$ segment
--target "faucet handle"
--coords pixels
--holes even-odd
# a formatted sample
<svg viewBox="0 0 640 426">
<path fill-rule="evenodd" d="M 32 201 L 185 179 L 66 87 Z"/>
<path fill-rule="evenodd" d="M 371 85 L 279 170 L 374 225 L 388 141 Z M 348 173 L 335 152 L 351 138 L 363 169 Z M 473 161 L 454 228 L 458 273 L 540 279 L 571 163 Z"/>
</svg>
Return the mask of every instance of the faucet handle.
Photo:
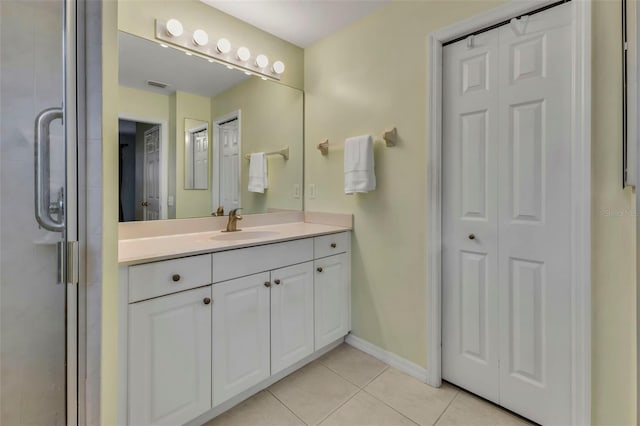
<svg viewBox="0 0 640 426">
<path fill-rule="evenodd" d="M 240 220 L 243 218 L 237 214 L 238 211 L 242 209 L 243 208 L 238 208 L 230 210 L 229 215 L 230 216 L 237 216 L 235 217 Z"/>
</svg>

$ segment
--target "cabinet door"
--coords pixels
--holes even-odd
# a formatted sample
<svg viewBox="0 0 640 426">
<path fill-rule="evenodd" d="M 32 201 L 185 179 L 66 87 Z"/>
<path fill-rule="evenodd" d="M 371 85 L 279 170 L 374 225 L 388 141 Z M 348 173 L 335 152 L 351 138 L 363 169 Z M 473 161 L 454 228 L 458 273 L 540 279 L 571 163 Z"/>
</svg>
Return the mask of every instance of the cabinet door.
<svg viewBox="0 0 640 426">
<path fill-rule="evenodd" d="M 128 421 L 130 425 L 170 425 L 183 424 L 211 408 L 211 288 L 208 286 L 129 305 Z"/>
<path fill-rule="evenodd" d="M 272 271 L 271 276 L 271 374 L 277 373 L 303 359 L 314 352 L 314 312 L 313 261 Z"/>
<path fill-rule="evenodd" d="M 260 382 L 270 376 L 270 290 L 269 273 L 261 273 L 213 285 L 213 297 L 214 301 L 212 325 L 213 339 L 213 400 L 215 406 Z"/>
<path fill-rule="evenodd" d="M 346 335 L 349 331 L 350 303 L 350 275 L 347 254 L 340 254 L 315 261 L 314 283 L 315 303 L 315 349 L 317 350 L 330 343 Z"/>
</svg>

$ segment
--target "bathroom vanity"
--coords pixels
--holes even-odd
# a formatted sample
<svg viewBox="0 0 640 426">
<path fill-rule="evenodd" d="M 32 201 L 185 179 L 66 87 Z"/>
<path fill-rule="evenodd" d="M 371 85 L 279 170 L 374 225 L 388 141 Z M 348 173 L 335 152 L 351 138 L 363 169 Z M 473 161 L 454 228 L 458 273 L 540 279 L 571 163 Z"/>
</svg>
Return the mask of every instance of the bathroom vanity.
<svg viewBox="0 0 640 426">
<path fill-rule="evenodd" d="M 294 371 L 338 345 L 350 330 L 350 264 L 351 226 L 340 226 L 302 221 L 251 227 L 235 233 L 216 231 L 137 238 L 120 241 L 119 420 L 123 424 L 135 425 L 200 423 L 208 420 Z"/>
</svg>

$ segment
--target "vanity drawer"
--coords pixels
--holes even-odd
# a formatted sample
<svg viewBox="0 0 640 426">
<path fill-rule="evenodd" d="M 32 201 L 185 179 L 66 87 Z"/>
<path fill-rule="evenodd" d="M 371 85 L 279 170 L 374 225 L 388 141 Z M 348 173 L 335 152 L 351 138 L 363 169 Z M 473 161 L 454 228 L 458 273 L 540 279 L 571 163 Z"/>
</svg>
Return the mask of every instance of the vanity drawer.
<svg viewBox="0 0 640 426">
<path fill-rule="evenodd" d="M 205 285 L 211 284 L 211 254 L 196 256 L 157 262 L 129 267 L 129 303 L 177 292 Z"/>
<path fill-rule="evenodd" d="M 298 240 L 239 249 L 216 253 L 212 254 L 212 275 L 214 283 L 236 278 L 312 260 L 313 256 L 313 242 L 312 238 Z"/>
<path fill-rule="evenodd" d="M 349 240 L 350 236 L 348 232 L 343 232 L 341 233 L 333 234 L 317 237 L 314 238 L 314 258 L 321 258 L 336 254 L 347 252 L 349 245 Z"/>
</svg>

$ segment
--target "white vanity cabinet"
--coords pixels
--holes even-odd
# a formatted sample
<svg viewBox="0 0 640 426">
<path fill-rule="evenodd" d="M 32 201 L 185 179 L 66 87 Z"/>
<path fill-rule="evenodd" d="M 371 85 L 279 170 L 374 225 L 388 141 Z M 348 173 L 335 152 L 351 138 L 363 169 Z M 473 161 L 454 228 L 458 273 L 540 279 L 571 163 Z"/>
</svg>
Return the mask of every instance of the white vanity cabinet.
<svg viewBox="0 0 640 426">
<path fill-rule="evenodd" d="M 120 423 L 135 426 L 203 422 L 287 375 L 339 344 L 350 329 L 350 232 L 332 234 L 267 244 L 120 267 L 122 318 L 120 331 L 125 329 L 120 369 L 121 405 Z"/>
<path fill-rule="evenodd" d="M 348 254 L 344 253 L 315 260 L 314 292 L 315 314 L 315 347 L 320 348 L 347 334 L 350 329 L 350 271 Z"/>
<path fill-rule="evenodd" d="M 270 377 L 270 288 L 264 284 L 269 284 L 270 273 L 266 272 L 215 284 L 213 288 L 213 297 L 214 303 L 212 320 L 213 342 L 213 403 L 217 405 Z"/>
<path fill-rule="evenodd" d="M 207 286 L 129 305 L 129 321 L 128 416 L 130 425 L 181 425 L 211 408 L 211 313 L 211 287 Z"/>
<path fill-rule="evenodd" d="M 279 269 L 271 272 L 271 374 L 275 374 L 303 359 L 314 352 L 314 297 L 313 261 Z"/>
</svg>

